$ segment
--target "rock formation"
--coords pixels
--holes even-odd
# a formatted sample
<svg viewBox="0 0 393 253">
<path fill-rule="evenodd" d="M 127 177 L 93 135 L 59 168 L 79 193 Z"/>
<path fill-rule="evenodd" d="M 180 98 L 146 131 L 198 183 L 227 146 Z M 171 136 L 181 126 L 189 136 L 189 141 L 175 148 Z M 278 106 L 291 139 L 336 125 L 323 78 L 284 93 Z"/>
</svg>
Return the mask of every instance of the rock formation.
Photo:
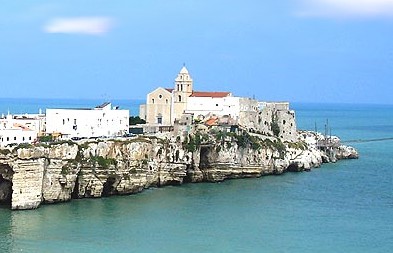
<svg viewBox="0 0 393 253">
<path fill-rule="evenodd" d="M 357 158 L 358 154 L 353 148 L 340 145 L 338 138 L 331 138 L 327 141 L 322 135 L 311 132 L 299 132 L 296 142 L 282 142 L 280 138 L 239 131 L 235 133 L 217 130 L 208 132 L 195 131 L 181 136 L 142 136 L 111 140 L 84 140 L 76 142 L 53 143 L 48 145 L 20 145 L 16 147 L 0 150 L 0 202 L 8 202 L 12 209 L 33 209 L 44 203 L 51 203 L 68 201 L 74 198 L 100 197 L 105 196 L 137 193 L 149 187 L 159 187 L 167 185 L 178 185 L 191 182 L 215 182 L 233 178 L 256 177 L 271 174 L 280 174 L 286 171 L 301 171 L 320 166 L 324 162 L 334 162 L 338 159 Z"/>
</svg>

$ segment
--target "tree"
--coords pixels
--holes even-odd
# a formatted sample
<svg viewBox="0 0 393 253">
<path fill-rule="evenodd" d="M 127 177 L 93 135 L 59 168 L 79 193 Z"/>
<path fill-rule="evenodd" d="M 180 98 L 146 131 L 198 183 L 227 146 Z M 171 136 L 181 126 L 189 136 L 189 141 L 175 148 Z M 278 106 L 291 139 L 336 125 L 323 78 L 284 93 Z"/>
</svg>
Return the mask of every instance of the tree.
<svg viewBox="0 0 393 253">
<path fill-rule="evenodd" d="M 142 119 L 138 116 L 130 116 L 129 121 L 129 125 L 145 124 L 146 122 L 146 121 Z"/>
</svg>

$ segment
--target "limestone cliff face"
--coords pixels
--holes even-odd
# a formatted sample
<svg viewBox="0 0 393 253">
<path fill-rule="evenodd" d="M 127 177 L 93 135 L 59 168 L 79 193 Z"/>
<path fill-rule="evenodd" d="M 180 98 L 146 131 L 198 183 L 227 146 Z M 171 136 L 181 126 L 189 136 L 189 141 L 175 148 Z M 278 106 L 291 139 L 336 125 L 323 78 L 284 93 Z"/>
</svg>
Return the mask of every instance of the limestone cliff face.
<svg viewBox="0 0 393 253">
<path fill-rule="evenodd" d="M 139 137 L 130 139 L 60 143 L 47 146 L 22 146 L 0 153 L 0 201 L 9 201 L 12 209 L 31 209 L 36 208 L 42 203 L 49 203 L 69 201 L 73 198 L 98 197 L 114 195 L 137 193 L 146 188 L 195 182 L 209 181 L 214 182 L 232 178 L 257 177 L 269 174 L 280 174 L 288 170 L 300 171 L 314 167 L 318 167 L 323 162 L 329 161 L 329 157 L 322 151 L 311 145 L 307 146 L 305 137 L 300 142 L 283 144 L 277 140 L 264 139 L 248 136 L 248 142 L 243 138 L 230 136 L 218 141 L 209 135 L 205 142 L 192 146 L 181 138 L 170 137 L 166 138 L 148 137 Z M 350 158 L 357 158 L 357 152 L 346 147 L 335 148 L 335 159 Z"/>
</svg>

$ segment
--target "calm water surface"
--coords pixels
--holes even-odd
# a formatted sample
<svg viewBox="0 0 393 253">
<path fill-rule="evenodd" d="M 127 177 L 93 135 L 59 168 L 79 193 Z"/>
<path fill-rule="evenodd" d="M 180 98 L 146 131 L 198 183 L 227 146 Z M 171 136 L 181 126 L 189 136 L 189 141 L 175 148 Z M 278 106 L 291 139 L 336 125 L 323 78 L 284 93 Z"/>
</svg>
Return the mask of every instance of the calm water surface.
<svg viewBox="0 0 393 253">
<path fill-rule="evenodd" d="M 361 159 L 329 164 L 308 173 L 289 173 L 279 176 L 270 176 L 257 179 L 233 180 L 215 184 L 208 183 L 151 189 L 136 195 L 95 199 L 74 200 L 68 203 L 41 206 L 38 210 L 12 212 L 5 208 L 0 208 L 0 252 L 303 252 L 391 252 L 393 247 L 393 141 L 359 142 L 353 144 L 360 151 Z M 311 105 L 295 104 L 299 127 L 305 129 L 315 129 L 315 121 L 322 130 L 327 118 L 334 134 L 340 135 L 343 140 L 363 140 L 393 137 L 393 106 L 347 105 Z"/>
</svg>

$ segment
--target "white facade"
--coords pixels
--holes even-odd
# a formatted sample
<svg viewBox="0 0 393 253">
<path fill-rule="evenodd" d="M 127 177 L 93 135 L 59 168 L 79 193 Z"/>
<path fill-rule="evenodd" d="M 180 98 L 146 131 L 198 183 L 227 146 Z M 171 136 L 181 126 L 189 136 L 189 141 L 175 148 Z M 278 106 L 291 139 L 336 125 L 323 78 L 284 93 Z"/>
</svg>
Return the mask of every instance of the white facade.
<svg viewBox="0 0 393 253">
<path fill-rule="evenodd" d="M 228 97 L 189 97 L 187 107 L 185 112 L 194 115 L 194 118 L 206 117 L 207 115 L 224 116 L 228 116 L 236 121 L 240 125 L 248 126 L 251 120 L 254 128 L 258 111 L 258 101 L 253 99 L 238 97 L 226 96 Z"/>
<path fill-rule="evenodd" d="M 31 143 L 35 141 L 40 133 L 44 131 L 45 118 L 44 115 L 38 114 L 25 114 L 21 115 L 10 115 L 4 116 L 0 118 L 0 146 L 4 147 L 10 144 Z"/>
<path fill-rule="evenodd" d="M 0 129 L 0 139 L 1 147 L 4 147 L 10 144 L 30 143 L 34 142 L 37 138 L 37 132 L 36 132 L 32 130 L 27 130 L 20 128 L 14 128 L 10 129 Z"/>
<path fill-rule="evenodd" d="M 188 113 L 194 114 L 194 117 L 205 116 L 209 114 L 213 114 L 219 116 L 225 115 L 229 115 L 234 118 L 239 117 L 240 107 L 240 97 L 189 97 L 187 105 L 185 112 Z"/>
<path fill-rule="evenodd" d="M 98 137 L 103 136 L 109 137 L 114 136 L 120 136 L 129 132 L 129 110 L 120 110 L 116 108 L 112 108 L 111 103 L 107 103 L 92 109 L 46 109 L 46 134 L 61 134 L 65 138 L 71 138 L 75 137 L 82 138 Z"/>
</svg>

